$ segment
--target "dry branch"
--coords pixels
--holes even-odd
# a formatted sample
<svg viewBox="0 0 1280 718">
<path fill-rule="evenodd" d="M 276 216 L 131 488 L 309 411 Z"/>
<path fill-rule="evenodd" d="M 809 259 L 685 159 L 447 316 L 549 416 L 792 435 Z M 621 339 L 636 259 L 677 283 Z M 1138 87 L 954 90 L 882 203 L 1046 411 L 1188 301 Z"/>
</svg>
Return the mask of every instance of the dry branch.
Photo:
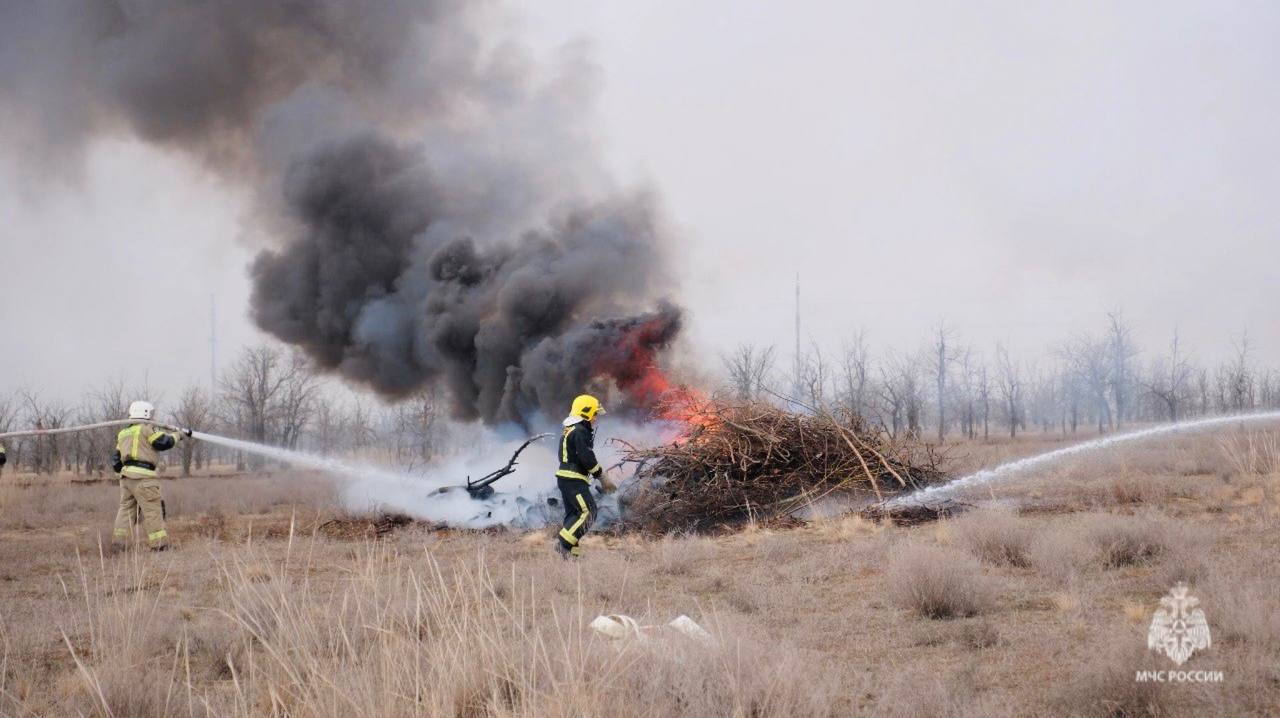
<svg viewBox="0 0 1280 718">
<path fill-rule="evenodd" d="M 753 520 L 771 521 L 787 515 L 804 504 L 838 494 L 878 501 L 941 481 L 940 457 L 927 445 L 914 441 L 893 439 L 854 414 L 792 413 L 764 403 L 735 403 L 682 397 L 678 405 L 665 408 L 664 415 L 684 417 L 690 429 L 672 443 L 650 448 L 627 448 L 623 461 L 636 464 L 637 483 L 628 496 L 627 522 L 637 528 L 656 531 L 709 530 Z"/>
</svg>

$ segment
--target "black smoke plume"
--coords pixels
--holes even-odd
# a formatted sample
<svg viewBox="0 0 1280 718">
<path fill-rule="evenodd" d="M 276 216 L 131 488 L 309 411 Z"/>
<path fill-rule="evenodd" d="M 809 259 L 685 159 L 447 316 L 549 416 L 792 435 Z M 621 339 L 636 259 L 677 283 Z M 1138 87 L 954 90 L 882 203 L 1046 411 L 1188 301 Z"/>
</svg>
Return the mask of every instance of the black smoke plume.
<svg viewBox="0 0 1280 718">
<path fill-rule="evenodd" d="M 669 303 L 664 230 L 651 196 L 615 189 L 596 158 L 590 120 L 597 74 L 580 47 L 565 47 L 551 63 L 536 64 L 524 48 L 495 34 L 506 18 L 502 7 L 488 2 L 383 0 L 15 0 L 0 5 L 0 111 L 8 143 L 54 167 L 69 167 L 87 144 L 103 135 L 125 135 L 177 151 L 253 189 L 254 203 L 245 236 L 265 244 L 252 266 L 252 317 L 263 330 L 306 351 L 320 366 L 395 398 L 432 384 L 446 386 L 458 416 L 494 422 L 561 414 L 573 394 L 617 386 L 634 405 L 646 400 L 631 388 L 680 330 L 680 311 Z"/>
</svg>

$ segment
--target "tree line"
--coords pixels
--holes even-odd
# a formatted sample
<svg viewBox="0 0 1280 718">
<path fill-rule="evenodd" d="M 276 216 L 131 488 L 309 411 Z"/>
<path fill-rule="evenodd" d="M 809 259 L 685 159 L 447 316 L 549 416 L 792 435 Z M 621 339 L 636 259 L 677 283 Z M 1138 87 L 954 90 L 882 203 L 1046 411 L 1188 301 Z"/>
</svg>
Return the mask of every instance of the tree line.
<svg viewBox="0 0 1280 718">
<path fill-rule="evenodd" d="M 845 409 L 869 418 L 894 436 L 901 434 L 944 441 L 948 437 L 988 438 L 994 430 L 1015 437 L 1021 432 L 1102 433 L 1121 430 L 1128 423 L 1172 422 L 1195 417 L 1280 408 L 1280 371 L 1256 365 L 1247 332 L 1234 339 L 1230 357 L 1213 366 L 1196 361 L 1175 330 L 1165 346 L 1145 353 L 1135 342 L 1131 325 L 1119 312 L 1109 314 L 1099 330 L 1071 335 L 1033 361 L 1019 360 L 1000 342 L 987 352 L 961 342 L 956 331 L 941 324 L 917 351 L 905 352 L 888 349 L 873 357 L 865 332 L 854 333 L 834 355 L 815 345 L 802 352 L 788 371 L 779 369 L 775 347 L 743 344 L 721 358 L 727 388 L 737 399 L 782 401 L 823 410 Z"/>
<path fill-rule="evenodd" d="M 854 333 L 834 354 L 812 345 L 783 370 L 774 346 L 745 343 L 721 357 L 724 388 L 738 399 L 782 402 L 829 411 L 853 411 L 882 426 L 889 434 L 944 440 L 957 437 L 988 438 L 990 434 L 1112 432 L 1130 423 L 1168 422 L 1203 416 L 1280 408 L 1280 371 L 1256 364 L 1247 333 L 1235 338 L 1228 358 L 1212 366 L 1196 360 L 1175 331 L 1164 346 L 1145 352 L 1134 341 L 1132 328 L 1120 313 L 1111 313 L 1096 331 L 1074 334 L 1031 361 L 1019 359 L 999 342 L 988 353 L 961 341 L 957 331 L 941 324 L 916 351 L 884 350 L 874 356 L 865 332 Z M 0 432 L 37 427 L 51 429 L 123 418 L 132 399 L 145 398 L 158 405 L 158 421 L 261 443 L 329 455 L 361 456 L 411 467 L 424 464 L 449 448 L 450 426 L 443 397 L 430 387 L 391 405 L 351 391 L 323 375 L 300 351 L 271 344 L 245 347 L 212 388 L 192 383 L 172 398 L 144 383 L 130 386 L 122 379 L 108 380 L 73 404 L 28 388 L 0 392 Z M 45 474 L 60 472 L 105 476 L 116 428 L 58 436 L 30 437 L 7 442 L 9 469 Z M 233 465 L 239 470 L 261 468 L 261 458 L 198 441 L 181 443 L 169 461 L 185 476 L 212 463 Z"/>
<path fill-rule="evenodd" d="M 72 403 L 25 388 L 0 394 L 0 432 L 34 428 L 53 429 L 125 418 L 130 401 L 144 398 L 156 404 L 158 422 L 286 448 L 304 450 L 326 455 L 363 455 L 412 467 L 425 463 L 442 450 L 448 434 L 443 403 L 432 389 L 425 389 L 393 405 L 372 400 L 324 377 L 300 351 L 267 344 L 245 347 L 232 365 L 222 372 L 215 388 L 192 384 L 171 398 L 145 384 L 131 385 L 118 378 L 84 394 L 79 403 Z M 7 443 L 9 469 L 44 474 L 67 472 L 79 475 L 104 476 L 109 470 L 109 456 L 119 427 L 63 435 L 20 438 Z M 173 455 L 164 458 L 184 476 L 213 463 L 234 465 L 237 470 L 261 468 L 262 458 L 200 441 L 181 442 Z"/>
</svg>

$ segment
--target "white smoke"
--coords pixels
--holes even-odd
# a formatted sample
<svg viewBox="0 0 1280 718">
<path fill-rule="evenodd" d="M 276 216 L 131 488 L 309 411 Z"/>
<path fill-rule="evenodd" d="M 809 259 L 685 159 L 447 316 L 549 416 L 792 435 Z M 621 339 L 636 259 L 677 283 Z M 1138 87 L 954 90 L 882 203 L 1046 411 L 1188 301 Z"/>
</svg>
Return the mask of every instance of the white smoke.
<svg viewBox="0 0 1280 718">
<path fill-rule="evenodd" d="M 463 453 L 436 461 L 420 471 L 388 477 L 380 473 L 355 474 L 344 478 L 339 491 L 344 508 L 355 513 L 400 513 L 422 521 L 443 523 L 453 527 L 478 529 L 500 526 L 535 528 L 561 521 L 562 506 L 547 501 L 560 499 L 554 474 L 558 466 L 559 433 L 534 442 L 519 455 L 515 472 L 494 483 L 495 495 L 485 500 L 474 499 L 461 487 L 504 466 L 527 437 L 472 428 L 469 433 L 477 439 Z M 609 440 L 615 438 L 634 446 L 649 446 L 669 441 L 679 433 L 676 425 L 660 422 L 643 424 L 606 418 L 596 432 L 596 454 L 602 466 L 611 471 L 611 478 L 627 490 L 634 466 L 619 466 L 625 446 Z M 597 518 L 597 529 L 619 518 L 620 512 L 616 496 L 598 497 L 602 515 Z"/>
<path fill-rule="evenodd" d="M 512 455 L 528 437 L 514 434 L 515 429 L 500 431 L 471 426 L 465 429 L 471 440 L 464 451 L 417 469 L 396 469 L 373 463 L 335 459 L 196 431 L 195 438 L 320 472 L 334 482 L 343 508 L 356 514 L 379 513 L 403 514 L 420 521 L 442 524 L 457 528 L 480 529 L 493 527 L 536 528 L 560 521 L 563 508 L 547 499 L 560 500 L 554 474 L 558 466 L 559 432 L 530 444 L 519 456 L 514 472 L 494 483 L 494 496 L 481 500 L 472 498 L 464 488 L 468 479 L 476 480 L 506 465 Z M 596 432 L 597 459 L 626 490 L 633 467 L 617 466 L 626 447 L 609 440 L 616 437 L 633 446 L 648 446 L 669 441 L 677 436 L 678 426 L 660 421 L 642 424 L 606 418 Z M 616 495 L 599 498 L 601 513 L 595 526 L 602 527 L 617 519 L 620 511 Z"/>
</svg>

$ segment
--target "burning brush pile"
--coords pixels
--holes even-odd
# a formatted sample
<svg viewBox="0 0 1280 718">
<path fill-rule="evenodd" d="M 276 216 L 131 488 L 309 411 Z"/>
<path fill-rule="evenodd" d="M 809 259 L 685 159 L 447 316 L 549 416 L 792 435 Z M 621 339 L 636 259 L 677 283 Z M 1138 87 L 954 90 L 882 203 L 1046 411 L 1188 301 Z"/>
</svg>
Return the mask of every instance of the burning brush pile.
<svg viewBox="0 0 1280 718">
<path fill-rule="evenodd" d="M 650 448 L 627 448 L 623 463 L 635 463 L 637 482 L 627 501 L 627 523 L 644 531 L 708 531 L 735 526 L 749 520 L 771 522 L 788 517 L 799 508 L 832 496 L 877 501 L 945 480 L 939 457 L 931 447 L 916 440 L 894 439 L 854 414 L 795 414 L 765 403 L 730 403 L 685 397 L 661 413 L 682 419 L 690 429 L 672 443 Z"/>
</svg>

